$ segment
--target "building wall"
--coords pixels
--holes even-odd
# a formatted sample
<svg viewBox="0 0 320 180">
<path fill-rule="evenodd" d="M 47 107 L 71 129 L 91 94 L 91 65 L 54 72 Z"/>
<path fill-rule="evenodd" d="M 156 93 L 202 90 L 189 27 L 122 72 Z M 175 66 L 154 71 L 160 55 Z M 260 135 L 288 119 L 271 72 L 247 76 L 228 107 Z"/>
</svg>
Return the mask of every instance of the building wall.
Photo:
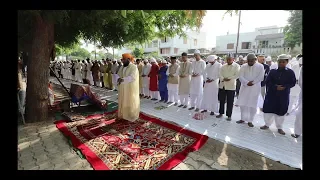
<svg viewBox="0 0 320 180">
<path fill-rule="evenodd" d="M 252 52 L 257 53 L 271 54 L 280 52 L 284 52 L 285 53 L 290 52 L 290 48 L 288 49 L 287 47 L 283 47 L 284 43 L 284 38 L 268 39 L 264 40 L 268 42 L 268 46 L 266 47 L 258 47 L 259 43 L 259 41 L 260 40 L 255 40 L 256 36 L 261 35 L 272 34 L 283 33 L 283 29 L 282 27 L 272 26 L 268 26 L 270 27 L 266 27 L 256 28 L 254 32 L 240 33 L 239 36 L 238 53 L 248 53 Z M 227 34 L 229 35 L 217 36 L 216 39 L 216 48 L 215 50 L 217 54 L 222 54 L 235 53 L 236 51 L 237 34 Z M 248 49 L 242 49 L 242 43 L 245 42 L 250 42 L 251 44 L 250 48 Z M 232 49 L 228 49 L 226 45 L 234 43 L 234 47 Z"/>
<path fill-rule="evenodd" d="M 187 32 L 187 37 L 185 38 L 177 36 L 176 36 L 172 38 L 166 38 L 166 42 L 162 41 L 164 40 L 158 39 L 154 40 L 149 43 L 144 44 L 141 46 L 136 46 L 139 48 L 143 48 L 145 54 L 149 53 L 154 52 L 158 53 L 158 55 L 163 56 L 169 56 L 176 55 L 174 56 L 180 55 L 184 52 L 188 52 L 188 49 L 195 49 L 206 48 L 206 33 L 202 32 L 198 33 L 199 32 L 195 32 L 191 31 L 193 32 Z M 125 52 L 133 52 L 127 48 L 123 48 L 118 51 L 118 54 L 121 54 Z"/>
<path fill-rule="evenodd" d="M 236 50 L 237 34 L 228 34 L 230 35 L 217 36 L 216 39 L 216 51 L 219 52 L 230 52 L 234 53 Z M 253 45 L 255 45 L 255 39 L 258 34 L 258 32 L 250 32 L 246 33 L 240 33 L 239 37 L 238 52 L 248 52 L 252 50 L 253 49 Z M 251 44 L 251 48 L 249 49 L 242 49 L 242 42 L 250 42 Z M 227 49 L 227 45 L 233 43 L 234 45 L 235 46 L 231 49 Z"/>
</svg>

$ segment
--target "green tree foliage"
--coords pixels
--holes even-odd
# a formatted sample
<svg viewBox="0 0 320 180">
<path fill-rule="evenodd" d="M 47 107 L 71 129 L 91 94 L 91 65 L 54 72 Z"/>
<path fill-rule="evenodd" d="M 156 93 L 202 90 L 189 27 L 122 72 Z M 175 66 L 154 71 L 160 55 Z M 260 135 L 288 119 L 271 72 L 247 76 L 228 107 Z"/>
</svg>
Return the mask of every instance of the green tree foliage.
<svg viewBox="0 0 320 180">
<path fill-rule="evenodd" d="M 296 44 L 297 45 L 301 45 L 299 44 L 302 43 L 302 10 L 289 10 L 291 14 L 289 18 L 288 19 L 288 25 L 284 27 L 285 39 L 285 45 L 289 47 L 294 48 Z"/>
<path fill-rule="evenodd" d="M 134 57 L 137 58 L 141 58 L 144 52 L 143 53 L 143 49 L 137 48 L 135 48 L 132 53 L 133 53 Z"/>
<path fill-rule="evenodd" d="M 72 56 L 81 57 L 81 59 L 85 59 L 89 57 L 90 57 L 90 52 L 85 49 L 85 48 L 78 47 L 74 49 L 73 48 L 70 54 Z"/>
<path fill-rule="evenodd" d="M 115 48 L 120 47 L 128 43 L 143 43 L 157 36 L 161 37 L 166 36 L 183 35 L 186 29 L 199 28 L 206 11 L 202 10 L 132 10 L 125 11 L 113 10 L 18 10 L 18 50 L 28 52 L 29 56 L 28 66 L 27 97 L 26 112 L 27 116 L 26 121 L 31 122 L 42 121 L 47 119 L 48 79 L 47 67 L 48 69 L 50 59 L 53 60 L 56 54 L 55 45 L 57 44 L 64 48 L 69 47 L 73 44 L 78 43 L 80 38 L 90 41 L 98 42 L 103 47 L 111 47 Z M 62 53 L 61 49 L 57 52 Z"/>
</svg>

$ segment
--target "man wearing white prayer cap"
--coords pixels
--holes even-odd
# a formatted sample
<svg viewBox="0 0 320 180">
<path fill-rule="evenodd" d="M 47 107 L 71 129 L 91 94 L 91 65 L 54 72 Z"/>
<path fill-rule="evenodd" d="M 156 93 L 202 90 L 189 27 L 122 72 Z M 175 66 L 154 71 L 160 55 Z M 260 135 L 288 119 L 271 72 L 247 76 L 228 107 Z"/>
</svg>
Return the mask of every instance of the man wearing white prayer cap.
<svg viewBox="0 0 320 180">
<path fill-rule="evenodd" d="M 141 74 L 142 80 L 142 94 L 145 96 L 143 97 L 148 99 L 151 98 L 150 93 L 149 87 L 150 81 L 149 75 L 151 68 L 151 64 L 149 63 L 147 57 L 146 60 L 145 58 L 143 62 L 144 64 L 144 65 L 142 69 L 142 76 Z"/>
<path fill-rule="evenodd" d="M 302 70 L 302 66 L 300 69 L 300 73 L 299 77 L 298 84 L 299 85 L 301 90 L 299 96 L 298 103 L 294 110 L 294 112 L 296 116 L 294 130 L 294 134 L 291 134 L 292 137 L 297 138 L 301 135 L 302 135 L 302 91 L 303 93 L 302 82 L 303 78 L 302 77 L 303 75 Z M 300 62 L 301 59 L 301 67 L 302 65 L 302 56 L 299 60 L 299 64 Z"/>
<path fill-rule="evenodd" d="M 261 82 L 263 81 L 264 77 L 264 66 L 260 63 L 256 62 L 257 58 L 256 58 L 255 54 L 252 53 L 248 54 L 247 59 L 248 63 L 247 63 L 240 67 L 239 78 L 241 82 L 241 86 L 239 96 L 236 105 L 240 106 L 241 116 L 241 120 L 237 121 L 238 124 L 248 122 L 248 126 L 251 127 L 255 127 L 252 123 L 254 119 L 255 115 L 257 111 L 258 100 L 260 95 L 261 95 Z"/>
<path fill-rule="evenodd" d="M 269 67 L 273 64 L 272 60 L 270 56 L 269 55 L 266 59 L 266 63 Z"/>
<path fill-rule="evenodd" d="M 202 112 L 207 112 L 208 109 L 211 112 L 210 115 L 214 115 L 214 112 L 218 112 L 218 105 L 219 99 L 218 101 L 219 84 L 219 80 L 220 70 L 222 65 L 218 62 L 216 62 L 216 57 L 215 55 L 211 55 L 207 57 L 207 59 L 208 63 L 203 74 L 205 83 L 204 88 L 202 103 L 201 107 L 204 109 Z"/>
<path fill-rule="evenodd" d="M 206 66 L 206 65 L 205 61 L 201 59 L 199 50 L 195 50 L 194 55 L 194 56 L 196 60 L 192 62 L 192 73 L 190 91 L 190 95 L 191 99 L 190 103 L 191 107 L 188 109 L 191 110 L 195 109 L 196 112 L 200 110 L 201 103 L 203 94 L 203 80 L 204 82 L 203 76 Z"/>
<path fill-rule="evenodd" d="M 159 66 L 154 58 L 151 58 L 150 61 L 151 65 L 151 69 L 149 74 L 150 80 L 149 91 L 150 89 L 151 100 L 155 100 L 154 101 L 158 100 L 159 96 L 158 82 Z"/>
<path fill-rule="evenodd" d="M 117 76 L 118 78 L 116 71 L 117 73 L 117 71 L 119 64 L 117 63 L 117 59 L 112 59 L 111 72 L 112 79 L 112 83 L 114 88 L 117 88 Z"/>
</svg>

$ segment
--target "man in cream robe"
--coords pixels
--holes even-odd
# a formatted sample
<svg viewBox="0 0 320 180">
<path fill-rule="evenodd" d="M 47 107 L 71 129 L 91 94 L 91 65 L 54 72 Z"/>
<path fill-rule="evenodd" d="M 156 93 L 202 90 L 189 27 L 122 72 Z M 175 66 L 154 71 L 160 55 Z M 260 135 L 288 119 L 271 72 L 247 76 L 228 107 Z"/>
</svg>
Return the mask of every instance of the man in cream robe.
<svg viewBox="0 0 320 180">
<path fill-rule="evenodd" d="M 87 77 L 86 78 L 89 85 L 93 85 L 93 78 L 91 69 L 92 69 L 93 64 L 91 60 L 89 59 L 87 59 Z"/>
<path fill-rule="evenodd" d="M 168 85 L 167 83 L 168 91 L 168 104 L 174 103 L 174 106 L 177 106 L 178 104 L 179 98 L 178 94 L 179 78 L 178 73 L 179 75 L 179 66 L 176 62 L 176 57 L 171 57 L 171 64 L 167 70 L 166 74 L 168 75 Z"/>
<path fill-rule="evenodd" d="M 142 92 L 143 92 L 142 88 L 143 90 L 143 82 L 142 84 L 143 80 L 142 76 L 143 72 L 143 64 L 139 58 L 138 60 L 137 58 L 136 63 L 139 73 L 139 93 L 142 98 L 143 94 Z"/>
<path fill-rule="evenodd" d="M 112 62 L 111 70 L 112 78 L 112 82 L 114 87 L 116 88 L 117 86 L 117 73 L 116 72 L 118 68 L 118 64 L 116 59 L 113 59 Z"/>
<path fill-rule="evenodd" d="M 179 86 L 178 88 L 179 92 L 178 92 L 180 99 L 180 104 L 178 107 L 188 108 L 187 107 L 189 101 L 190 85 L 192 70 L 192 66 L 187 57 L 187 53 L 183 52 L 181 56 L 182 56 L 181 58 L 182 62 L 180 63 L 179 74 Z"/>
<path fill-rule="evenodd" d="M 202 109 L 205 109 L 201 112 L 207 112 L 207 110 L 211 111 L 210 115 L 214 115 L 214 112 L 218 112 L 218 101 L 219 81 L 219 77 L 220 69 L 222 65 L 218 62 L 216 62 L 215 55 L 211 55 L 207 57 L 208 65 L 207 65 L 203 76 L 205 81 L 203 97 L 202 102 Z"/>
<path fill-rule="evenodd" d="M 254 119 L 254 117 L 257 111 L 258 99 L 258 98 L 261 93 L 261 82 L 263 81 L 264 77 L 264 66 L 260 63 L 256 62 L 257 59 L 255 55 L 251 53 L 252 54 L 248 54 L 247 59 L 247 64 L 242 65 L 240 69 L 239 76 L 241 83 L 240 91 L 238 101 L 237 99 L 236 105 L 240 106 L 241 114 L 241 120 L 237 121 L 237 123 L 241 123 L 248 122 L 248 126 L 251 127 L 255 127 L 252 123 Z"/>
<path fill-rule="evenodd" d="M 119 90 L 118 95 L 118 119 L 124 119 L 132 122 L 138 119 L 139 117 L 140 109 L 139 86 L 139 72 L 137 66 L 133 64 L 133 57 L 128 53 L 122 55 L 122 59 L 123 65 L 119 70 L 118 73 L 119 77 L 118 82 L 119 85 L 118 90 Z"/>
<path fill-rule="evenodd" d="M 302 92 L 303 90 L 302 85 L 303 75 L 302 70 L 302 66 L 300 69 L 300 73 L 299 77 L 298 84 L 299 85 L 301 89 L 300 91 L 298 103 L 296 107 L 295 108 L 294 112 L 296 116 L 294 128 L 294 134 L 291 135 L 292 137 L 297 138 L 301 135 L 302 135 Z"/>
<path fill-rule="evenodd" d="M 145 96 L 143 97 L 149 99 L 151 98 L 150 93 L 149 87 L 150 81 L 149 77 L 148 76 L 150 72 L 151 68 L 151 64 L 149 62 L 148 64 L 148 59 L 145 59 L 144 61 L 144 65 L 142 69 L 142 73 L 141 77 L 143 78 L 143 82 L 141 83 L 143 83 L 142 94 Z"/>
<path fill-rule="evenodd" d="M 82 78 L 81 71 L 82 68 L 80 60 L 78 60 L 75 65 L 75 73 L 76 81 L 78 82 L 82 82 Z"/>
<path fill-rule="evenodd" d="M 201 59 L 199 50 L 195 50 L 194 55 L 196 60 L 192 62 L 192 75 L 191 79 L 190 96 L 191 100 L 190 102 L 191 106 L 188 110 L 192 110 L 196 108 L 195 112 L 199 111 L 201 104 L 203 93 L 203 74 L 206 67 L 206 65 L 205 61 Z"/>
</svg>

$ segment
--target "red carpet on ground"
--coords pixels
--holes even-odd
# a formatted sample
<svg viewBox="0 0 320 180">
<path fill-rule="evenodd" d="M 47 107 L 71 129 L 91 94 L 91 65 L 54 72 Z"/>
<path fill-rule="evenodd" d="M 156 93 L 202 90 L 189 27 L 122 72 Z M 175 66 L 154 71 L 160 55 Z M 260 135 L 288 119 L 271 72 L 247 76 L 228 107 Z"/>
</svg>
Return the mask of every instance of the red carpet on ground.
<svg viewBox="0 0 320 180">
<path fill-rule="evenodd" d="M 61 120 L 56 122 L 57 128 L 67 136 L 71 138 L 73 145 L 80 150 L 95 170 L 170 170 L 183 161 L 187 157 L 188 153 L 199 149 L 207 141 L 208 137 L 185 129 L 142 113 L 140 113 L 140 118 L 134 122 L 123 120 L 119 120 L 115 121 L 116 115 L 116 111 L 99 115 L 89 116 L 84 120 L 73 122 L 67 122 L 67 120 Z"/>
</svg>

